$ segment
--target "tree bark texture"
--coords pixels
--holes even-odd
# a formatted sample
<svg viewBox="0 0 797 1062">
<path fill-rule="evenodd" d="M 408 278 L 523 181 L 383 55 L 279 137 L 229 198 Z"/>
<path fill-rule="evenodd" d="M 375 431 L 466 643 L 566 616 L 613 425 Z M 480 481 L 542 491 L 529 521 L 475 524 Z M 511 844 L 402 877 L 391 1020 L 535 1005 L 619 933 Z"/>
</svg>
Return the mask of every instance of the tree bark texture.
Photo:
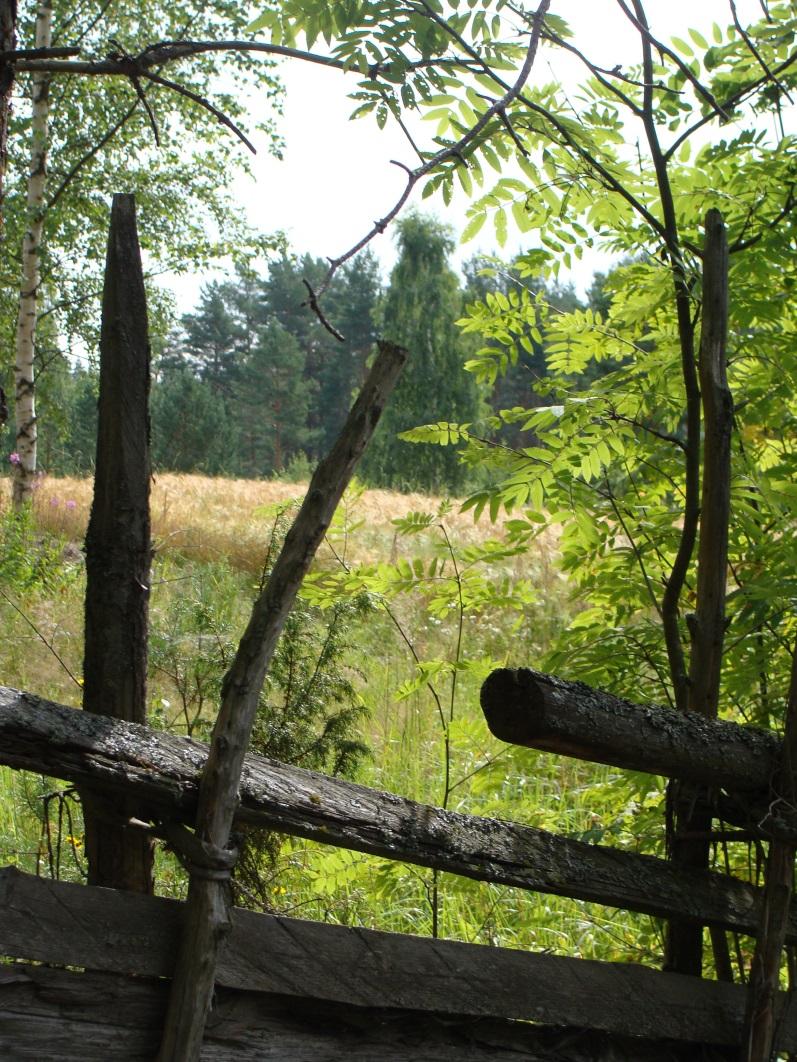
<svg viewBox="0 0 797 1062">
<path fill-rule="evenodd" d="M 703 425 L 702 496 L 700 510 L 696 607 L 688 622 L 691 640 L 687 711 L 714 720 L 718 714 L 724 633 L 731 476 L 731 438 L 733 427 L 733 402 L 727 379 L 728 275 L 728 253 L 726 231 L 721 213 L 713 208 L 706 215 L 703 255 L 703 280 L 699 378 Z M 668 853 L 674 865 L 702 869 L 709 867 L 713 796 L 706 788 L 685 783 L 683 779 L 672 780 L 668 793 Z M 672 919 L 667 928 L 665 948 L 665 968 L 697 976 L 701 975 L 703 935 L 701 926 Z M 721 950 L 725 939 L 714 936 L 714 945 Z"/>
<path fill-rule="evenodd" d="M 83 706 L 86 711 L 138 723 L 146 722 L 146 686 L 148 607 L 151 554 L 149 503 L 150 464 L 148 399 L 150 379 L 150 352 L 145 292 L 133 196 L 115 195 L 112 207 L 102 308 L 99 415 L 94 495 L 85 544 L 87 579 L 85 613 L 84 688 Z M 83 796 L 89 883 L 143 892 L 152 892 L 152 844 L 145 835 L 121 826 L 130 814 L 125 801 L 110 800 L 87 793 Z"/>
<path fill-rule="evenodd" d="M 761 922 L 750 973 L 747 1010 L 741 1062 L 768 1062 L 777 1049 L 785 1049 L 780 1033 L 776 1003 L 779 988 L 782 954 L 794 889 L 794 867 L 797 843 L 776 839 L 770 843 L 766 868 L 764 894 Z M 775 800 L 793 808 L 797 801 L 797 650 L 793 653 L 789 697 L 787 707 L 782 761 L 775 790 Z"/>
<path fill-rule="evenodd" d="M 711 209 L 706 216 L 703 267 L 702 324 L 699 360 L 699 375 L 704 426 L 703 473 L 698 560 L 696 609 L 689 628 L 692 640 L 689 675 L 689 711 L 714 719 L 718 715 L 722 655 L 724 642 L 731 476 L 731 440 L 733 428 L 733 399 L 727 382 L 728 254 L 726 230 L 719 210 Z"/>
<path fill-rule="evenodd" d="M 382 340 L 377 358 L 337 440 L 314 473 L 300 511 L 286 537 L 267 584 L 254 607 L 231 668 L 224 680 L 221 705 L 201 783 L 196 825 L 197 836 L 217 858 L 229 849 L 230 833 L 237 805 L 241 774 L 265 676 L 278 639 L 302 581 L 327 530 L 339 502 L 370 439 L 406 359 L 407 350 Z M 185 920 L 159 1062 L 194 1062 L 199 1056 L 205 1019 L 210 1006 L 218 950 L 229 929 L 230 893 L 223 866 L 192 868 Z"/>
<path fill-rule="evenodd" d="M 50 74 L 41 72 L 32 74 L 32 109 L 31 142 L 27 194 L 27 220 L 22 249 L 22 270 L 19 298 L 15 353 L 15 442 L 16 462 L 13 466 L 13 504 L 17 509 L 30 502 L 34 487 L 37 464 L 37 425 L 35 403 L 35 345 L 40 279 L 41 246 L 45 209 L 44 198 L 49 135 L 48 131 Z M 49 48 L 51 43 L 52 15 L 52 0 L 41 0 L 36 17 L 35 44 L 36 48 Z"/>
<path fill-rule="evenodd" d="M 212 1016 L 208 1022 L 202 1049 L 203 1062 L 326 1062 L 343 1059 L 359 1062 L 515 1062 L 666 1062 L 687 1058 L 692 1062 L 732 1062 L 736 1049 L 712 1045 L 685 1048 L 671 1041 L 655 1042 L 576 1028 L 554 1029 L 513 1022 L 402 1010 L 355 1007 L 312 999 L 218 989 Z M 149 1062 L 154 1057 L 166 1002 L 166 983 L 97 972 L 85 973 L 16 964 L 0 967 L 0 1052 L 4 1058 L 37 1062 Z"/>
<path fill-rule="evenodd" d="M 675 914 L 754 934 L 760 918 L 761 891 L 730 877 L 703 872 L 677 871 L 665 860 L 571 840 L 532 827 L 445 811 L 335 778 L 250 755 L 245 760 L 236 821 L 475 879 L 549 894 L 562 895 L 665 917 Z M 209 752 L 206 744 L 67 708 L 28 694 L 0 686 L 0 763 L 57 777 L 87 787 L 132 797 L 139 819 L 194 821 L 199 778 Z M 797 942 L 797 912 L 792 904 L 787 939 Z"/>
<path fill-rule="evenodd" d="M 715 981 L 702 984 L 631 963 L 611 963 L 318 923 L 232 909 L 232 930 L 216 971 L 218 986 L 366 1007 L 453 1014 L 470 1019 L 494 1018 L 533 1021 L 547 1026 L 584 1028 L 646 1040 L 735 1046 L 740 1042 L 746 996 L 745 989 Z M 180 933 L 182 903 L 39 879 L 8 868 L 0 872 L 4 917 L 0 929 L 0 948 L 13 957 L 148 977 L 170 976 Z M 784 1015 L 784 1046 L 797 1047 L 797 1015 Z M 776 1001 L 781 1015 L 785 994 Z"/>
<path fill-rule="evenodd" d="M 753 797 L 770 792 L 777 771 L 781 742 L 774 733 L 719 720 L 709 720 L 696 713 L 683 713 L 666 707 L 636 704 L 577 682 L 571 682 L 529 669 L 499 669 L 491 674 L 482 686 L 481 703 L 490 731 L 502 741 L 613 766 L 672 777 Z"/>
<path fill-rule="evenodd" d="M 14 66 L 7 61 L 0 61 L 0 240 L 3 235 L 3 207 L 5 195 L 5 178 L 7 167 L 7 136 L 12 90 L 14 82 Z M 16 48 L 17 10 L 17 0 L 0 0 L 0 51 L 5 52 L 12 51 Z"/>
</svg>

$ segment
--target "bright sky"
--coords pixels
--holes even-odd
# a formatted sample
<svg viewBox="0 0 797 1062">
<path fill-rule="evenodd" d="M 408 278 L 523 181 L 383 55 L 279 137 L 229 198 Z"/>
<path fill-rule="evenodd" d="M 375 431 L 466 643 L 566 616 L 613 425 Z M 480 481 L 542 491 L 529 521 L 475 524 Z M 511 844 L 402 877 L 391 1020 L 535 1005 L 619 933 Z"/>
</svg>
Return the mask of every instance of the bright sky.
<svg viewBox="0 0 797 1062">
<path fill-rule="evenodd" d="M 253 162 L 255 180 L 241 179 L 234 191 L 253 224 L 262 231 L 285 230 L 295 251 L 335 257 L 353 245 L 394 204 L 404 186 L 404 175 L 389 161 L 394 158 L 413 165 L 413 153 L 400 131 L 390 124 L 381 132 L 372 117 L 347 121 L 354 106 L 346 97 L 347 85 L 352 86 L 356 77 L 298 61 L 285 61 L 280 72 L 287 92 L 281 130 L 287 145 L 282 162 L 272 158 L 263 144 Z M 565 18 L 577 34 L 576 43 L 599 64 L 609 68 L 638 62 L 638 45 L 634 31 L 613 0 L 553 0 L 551 11 Z M 732 21 L 727 0 L 648 0 L 647 11 L 653 32 L 659 37 L 684 36 L 690 26 L 702 31 L 709 40 L 714 20 L 724 27 Z M 543 47 L 538 56 L 531 80 L 556 78 L 572 88 L 584 76 L 580 62 Z M 446 208 L 439 197 L 424 201 L 423 208 L 446 220 L 459 235 L 465 224 L 466 197 L 462 193 Z M 578 288 L 588 286 L 592 273 L 607 263 L 597 252 L 584 257 L 572 279 Z M 497 248 L 486 225 L 477 239 L 460 248 L 459 261 L 477 252 L 491 253 Z M 376 238 L 371 245 L 388 272 L 396 256 L 390 233 Z M 743 24 L 761 16 L 760 0 L 737 0 L 737 10 Z M 196 282 L 175 284 L 181 309 L 190 309 L 196 298 Z M 413 128 L 429 144 L 435 123 L 418 122 Z M 522 247 L 513 237 L 501 253 L 512 254 Z"/>
</svg>

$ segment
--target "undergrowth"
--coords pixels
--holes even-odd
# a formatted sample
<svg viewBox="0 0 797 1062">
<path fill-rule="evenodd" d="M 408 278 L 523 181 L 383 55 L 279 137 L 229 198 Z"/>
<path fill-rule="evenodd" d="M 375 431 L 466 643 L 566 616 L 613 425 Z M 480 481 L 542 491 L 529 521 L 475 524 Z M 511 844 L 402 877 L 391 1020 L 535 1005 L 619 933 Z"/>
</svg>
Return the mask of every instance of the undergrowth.
<svg viewBox="0 0 797 1062">
<path fill-rule="evenodd" d="M 502 745 L 489 735 L 478 705 L 479 684 L 493 666 L 539 665 L 573 608 L 550 541 L 522 551 L 509 548 L 496 530 L 464 526 L 453 507 L 435 500 L 422 511 L 397 506 L 377 521 L 361 491 L 353 490 L 340 508 L 326 546 L 292 616 L 270 674 L 253 739 L 254 751 L 303 766 L 346 775 L 368 785 L 456 811 L 518 821 L 575 837 L 638 848 L 646 835 L 656 844 L 661 793 L 650 778 L 620 785 L 611 770 Z M 661 945 L 655 920 L 475 881 L 260 831 L 248 831 L 237 875 L 238 903 L 335 922 L 596 957 L 655 961 Z M 244 566 L 239 557 L 197 555 L 186 543 L 202 538 L 202 528 L 159 538 L 152 574 L 149 700 L 151 725 L 207 740 L 225 672 L 288 517 L 286 500 L 252 506 L 251 523 L 260 536 L 256 552 Z M 69 705 L 80 706 L 84 572 L 74 512 L 39 496 L 32 514 L 19 523 L 8 512 L 0 518 L 2 541 L 9 544 L 0 567 L 0 614 L 6 636 L 0 644 L 1 680 Z M 0 777 L 0 855 L 27 871 L 77 880 L 84 875 L 80 805 L 67 785 L 4 769 Z M 158 850 L 157 890 L 164 895 L 184 896 L 186 877 L 170 853 Z"/>
</svg>

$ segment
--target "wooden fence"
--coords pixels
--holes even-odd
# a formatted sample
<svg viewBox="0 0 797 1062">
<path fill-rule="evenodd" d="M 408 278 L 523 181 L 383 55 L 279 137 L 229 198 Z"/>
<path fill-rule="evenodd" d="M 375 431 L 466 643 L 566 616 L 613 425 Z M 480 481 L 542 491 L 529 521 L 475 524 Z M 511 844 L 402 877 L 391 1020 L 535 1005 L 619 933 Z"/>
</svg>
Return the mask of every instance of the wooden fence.
<svg viewBox="0 0 797 1062">
<path fill-rule="evenodd" d="M 656 1062 L 736 1059 L 746 1023 L 747 987 L 644 968 L 315 923 L 225 908 L 231 851 L 228 823 L 217 816 L 221 776 L 230 820 L 474 879 L 751 935 L 759 933 L 765 894 L 741 880 L 599 845 L 590 845 L 521 824 L 459 814 L 252 755 L 229 770 L 224 751 L 246 748 L 248 731 L 240 719 L 254 709 L 267 660 L 259 645 L 277 642 L 276 613 L 284 616 L 347 477 L 351 474 L 406 352 L 383 343 L 384 376 L 369 380 L 330 456 L 313 479 L 306 501 L 276 565 L 283 589 L 265 590 L 236 656 L 211 747 L 143 726 L 148 545 L 146 423 L 147 340 L 143 291 L 131 199 L 115 202 L 108 268 L 133 270 L 135 284 L 107 273 L 102 356 L 117 359 L 115 388 L 126 399 L 105 420 L 124 452 L 105 463 L 96 490 L 105 490 L 89 542 L 97 594 L 88 610 L 97 644 L 87 656 L 89 698 L 81 711 L 0 686 L 0 763 L 77 785 L 92 820 L 92 844 L 102 849 L 98 884 L 74 885 L 0 869 L 0 1058 L 87 1062 L 142 1059 L 184 1059 L 389 1062 L 489 1062 L 521 1058 L 536 1062 Z M 788 802 L 772 802 L 771 788 L 783 757 L 780 741 L 768 733 L 625 701 L 530 671 L 496 671 L 483 686 L 482 702 L 489 727 L 503 740 L 710 787 L 717 816 L 753 837 L 797 841 L 797 821 Z M 191 868 L 188 903 L 148 896 L 152 836 L 164 838 Z M 783 993 L 774 1005 L 778 1051 L 797 1054 L 797 1012 Z M 210 944 L 185 966 L 183 950 L 206 931 L 202 910 L 216 918 Z M 121 554 L 117 517 L 134 509 L 140 533 Z M 129 353 L 140 384 L 137 404 L 118 371 Z M 207 1021 L 204 989 L 193 992 L 193 961 L 214 993 Z M 786 941 L 797 945 L 797 910 L 792 903 L 783 920 Z M 134 586 L 128 612 L 117 606 Z M 129 312 L 138 314 L 136 327 L 124 325 Z"/>
<path fill-rule="evenodd" d="M 746 988 L 643 968 L 326 925 L 235 910 L 234 927 L 217 971 L 218 1000 L 206 1031 L 205 1058 L 352 1058 L 417 1059 L 603 1059 L 734 1059 L 744 1020 Z M 477 879 L 669 917 L 675 915 L 753 935 L 760 915 L 761 891 L 728 876 L 675 870 L 663 860 L 567 839 L 527 826 L 454 813 L 259 757 L 246 757 L 238 821 Z M 149 1058 L 156 1052 L 165 994 L 179 933 L 180 902 L 40 879 L 6 868 L 0 876 L 0 953 L 17 961 L 0 976 L 0 1048 L 8 1058 Z M 192 822 L 207 745 L 83 712 L 4 687 L 0 689 L 0 763 L 58 778 L 135 806 L 142 820 L 158 823 L 166 838 L 177 822 Z M 486 682 L 483 697 L 487 719 L 532 720 L 529 689 L 556 689 L 558 718 L 585 755 L 589 739 L 578 721 L 587 708 L 598 735 L 632 712 L 669 738 L 665 756 L 645 768 L 675 772 L 681 762 L 663 762 L 697 722 L 665 709 L 631 705 L 530 672 L 497 672 Z M 764 782 L 778 755 L 778 740 L 769 733 L 700 720 L 701 733 L 712 747 L 726 743 L 740 758 L 724 781 L 738 780 L 746 802 L 757 801 L 749 781 Z M 780 1004 L 779 1047 L 797 1052 L 797 1013 L 785 995 Z M 654 756 L 646 727 L 640 727 L 635 751 L 631 733 L 612 761 Z M 797 910 L 792 909 L 788 939 L 797 942 Z M 20 966 L 19 959 L 48 965 Z"/>
</svg>

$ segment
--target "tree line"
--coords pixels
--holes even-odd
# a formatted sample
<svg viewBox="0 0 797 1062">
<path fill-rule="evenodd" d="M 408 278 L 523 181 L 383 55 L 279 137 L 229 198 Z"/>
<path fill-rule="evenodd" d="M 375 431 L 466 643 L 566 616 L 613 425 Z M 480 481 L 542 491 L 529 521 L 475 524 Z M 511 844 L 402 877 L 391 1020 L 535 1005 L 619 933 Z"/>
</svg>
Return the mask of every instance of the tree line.
<svg viewBox="0 0 797 1062">
<path fill-rule="evenodd" d="M 241 265 L 230 278 L 205 284 L 195 308 L 156 342 L 151 400 L 154 463 L 159 470 L 236 477 L 305 477 L 334 439 L 363 380 L 379 334 L 406 345 L 414 353 L 363 466 L 364 479 L 377 486 L 456 493 L 473 484 L 473 474 L 454 448 L 413 446 L 398 435 L 426 423 L 468 422 L 509 446 L 520 445 L 523 431 L 510 412 L 536 402 L 531 385 L 545 374 L 544 334 L 531 325 L 513 364 L 488 387 L 464 366 L 478 352 L 474 341 L 459 325 L 469 304 L 485 298 L 507 300 L 519 281 L 510 264 L 475 257 L 465 264 L 463 278 L 451 267 L 454 239 L 445 225 L 431 217 L 411 213 L 398 226 L 398 259 L 386 284 L 373 253 L 366 250 L 335 273 L 324 297 L 325 311 L 344 335 L 341 343 L 307 307 L 307 284 L 319 288 L 329 267 L 323 259 L 284 252 L 261 273 Z M 70 361 L 44 318 L 36 349 L 43 367 L 38 383 L 40 460 L 43 471 L 55 474 L 86 474 L 94 467 L 97 379 L 92 360 Z M 564 311 L 582 306 L 572 287 L 534 283 L 538 294 Z M 587 297 L 590 305 L 601 303 L 600 277 Z"/>
</svg>

